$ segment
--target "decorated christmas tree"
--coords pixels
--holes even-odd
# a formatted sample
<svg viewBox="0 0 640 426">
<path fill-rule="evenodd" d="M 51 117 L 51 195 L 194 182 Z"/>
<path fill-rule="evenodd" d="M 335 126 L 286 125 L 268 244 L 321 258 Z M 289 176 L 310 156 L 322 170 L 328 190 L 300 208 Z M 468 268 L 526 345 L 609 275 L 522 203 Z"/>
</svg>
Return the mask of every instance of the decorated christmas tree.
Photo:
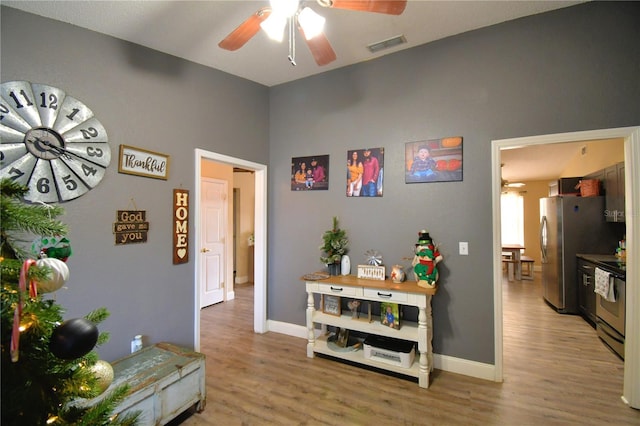
<svg viewBox="0 0 640 426">
<path fill-rule="evenodd" d="M 105 392 L 113 380 L 113 370 L 109 363 L 99 359 L 94 347 L 108 341 L 108 333 L 98 331 L 97 325 L 110 315 L 106 309 L 100 308 L 81 318 L 63 320 L 64 309 L 49 295 L 61 288 L 69 277 L 69 270 L 65 262 L 71 254 L 71 247 L 66 237 L 67 227 L 57 219 L 64 211 L 61 207 L 41 204 L 28 204 L 22 201 L 28 189 L 5 178 L 0 183 L 0 269 L 1 291 L 1 420 L 2 426 L 75 425 L 134 425 L 137 421 L 137 413 L 118 416 L 112 414 L 115 407 L 127 394 L 128 386 L 124 385 Z"/>
</svg>

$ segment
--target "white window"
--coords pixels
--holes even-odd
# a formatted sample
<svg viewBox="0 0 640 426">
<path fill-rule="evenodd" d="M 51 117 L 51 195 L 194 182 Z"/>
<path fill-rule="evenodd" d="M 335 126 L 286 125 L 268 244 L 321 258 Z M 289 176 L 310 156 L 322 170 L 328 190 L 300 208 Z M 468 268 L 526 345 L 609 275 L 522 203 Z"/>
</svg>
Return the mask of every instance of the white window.
<svg viewBox="0 0 640 426">
<path fill-rule="evenodd" d="M 501 194 L 501 219 L 502 245 L 507 245 L 511 244 L 520 245 L 524 245 L 524 203 L 523 196 L 514 192 L 509 192 Z"/>
</svg>

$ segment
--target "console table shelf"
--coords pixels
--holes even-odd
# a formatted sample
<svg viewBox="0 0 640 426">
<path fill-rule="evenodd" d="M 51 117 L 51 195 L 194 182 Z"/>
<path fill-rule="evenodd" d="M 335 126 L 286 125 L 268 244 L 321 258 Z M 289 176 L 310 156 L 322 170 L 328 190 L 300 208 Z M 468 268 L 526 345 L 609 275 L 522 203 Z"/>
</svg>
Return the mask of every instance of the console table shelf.
<svg viewBox="0 0 640 426">
<path fill-rule="evenodd" d="M 308 297 L 307 301 L 306 320 L 308 332 L 307 356 L 311 358 L 317 353 L 418 378 L 418 385 L 426 389 L 429 385 L 429 374 L 433 367 L 432 342 L 432 323 L 431 300 L 438 288 L 421 288 L 414 282 L 394 283 L 389 280 L 377 280 L 361 279 L 350 275 L 348 276 L 334 276 L 318 281 L 304 280 Z M 363 351 L 344 352 L 332 350 L 327 344 L 327 325 L 370 334 L 416 342 L 418 347 L 416 359 L 410 367 L 406 368 L 364 357 Z M 316 309 L 314 294 L 340 296 L 345 298 L 379 302 L 391 302 L 418 308 L 418 321 L 414 322 L 403 320 L 399 330 L 381 325 L 379 317 L 373 317 L 371 322 L 353 319 L 351 315 L 333 316 Z M 316 337 L 315 324 L 321 324 L 321 335 Z"/>
</svg>

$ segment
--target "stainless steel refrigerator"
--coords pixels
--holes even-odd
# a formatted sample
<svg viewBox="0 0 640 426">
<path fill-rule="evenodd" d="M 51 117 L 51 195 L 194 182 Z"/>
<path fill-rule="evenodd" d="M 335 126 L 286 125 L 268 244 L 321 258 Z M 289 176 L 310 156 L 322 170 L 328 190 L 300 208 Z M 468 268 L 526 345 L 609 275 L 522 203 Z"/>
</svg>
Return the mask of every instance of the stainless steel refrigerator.
<svg viewBox="0 0 640 426">
<path fill-rule="evenodd" d="M 617 243 L 617 236 L 613 228 L 605 220 L 605 202 L 604 197 L 557 196 L 540 199 L 540 237 L 543 295 L 545 300 L 560 313 L 578 313 L 578 304 L 576 268 L 576 254 L 614 254 Z"/>
</svg>

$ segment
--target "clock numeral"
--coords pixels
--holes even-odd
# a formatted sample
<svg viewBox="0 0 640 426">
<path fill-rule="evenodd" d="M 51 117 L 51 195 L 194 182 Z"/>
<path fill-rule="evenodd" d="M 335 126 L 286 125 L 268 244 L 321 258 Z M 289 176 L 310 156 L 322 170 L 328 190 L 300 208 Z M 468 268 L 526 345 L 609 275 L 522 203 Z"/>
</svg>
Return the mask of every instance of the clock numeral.
<svg viewBox="0 0 640 426">
<path fill-rule="evenodd" d="M 80 130 L 84 138 L 85 139 L 89 139 L 97 137 L 99 132 L 98 131 L 98 130 L 92 127 L 88 127 L 90 128 Z"/>
<path fill-rule="evenodd" d="M 16 108 L 20 109 L 26 107 L 20 101 L 14 91 L 11 91 L 9 95 L 13 99 L 16 104 Z M 20 90 L 20 91 L 19 95 L 22 97 L 26 104 L 26 106 L 32 106 L 33 104 L 29 98 L 24 90 Z"/>
<path fill-rule="evenodd" d="M 65 117 L 72 121 L 73 121 L 74 118 L 76 114 L 80 112 L 80 109 L 76 108 L 73 108 L 72 112 Z"/>
<path fill-rule="evenodd" d="M 40 192 L 40 193 L 45 194 L 49 193 L 51 188 L 50 187 L 50 182 L 48 178 L 42 178 L 37 181 L 36 189 Z"/>
<path fill-rule="evenodd" d="M 10 113 L 8 106 L 1 103 L 0 104 L 0 120 L 3 120 L 6 115 Z"/>
<path fill-rule="evenodd" d="M 24 176 L 25 173 L 21 171 L 21 170 L 14 167 L 12 167 L 7 174 L 14 175 L 9 178 L 14 181 L 17 180 L 23 176 Z"/>
<path fill-rule="evenodd" d="M 67 176 L 62 177 L 63 182 L 64 182 L 67 189 L 71 191 L 77 189 L 78 185 L 72 178 L 71 175 L 67 175 Z"/>
<path fill-rule="evenodd" d="M 102 157 L 103 155 L 103 150 L 99 148 L 89 147 L 88 146 L 86 151 L 88 156 L 91 157 Z"/>
<path fill-rule="evenodd" d="M 87 176 L 92 176 L 96 174 L 97 173 L 97 169 L 94 168 L 89 166 L 86 164 L 82 164 L 82 169 L 86 177 Z"/>
<path fill-rule="evenodd" d="M 54 94 L 49 94 L 49 100 L 50 102 L 48 106 L 46 103 L 46 92 L 41 92 L 40 95 L 42 100 L 41 103 L 40 107 L 45 108 L 51 108 L 49 109 L 57 110 L 58 106 L 58 99 L 56 95 Z"/>
</svg>

